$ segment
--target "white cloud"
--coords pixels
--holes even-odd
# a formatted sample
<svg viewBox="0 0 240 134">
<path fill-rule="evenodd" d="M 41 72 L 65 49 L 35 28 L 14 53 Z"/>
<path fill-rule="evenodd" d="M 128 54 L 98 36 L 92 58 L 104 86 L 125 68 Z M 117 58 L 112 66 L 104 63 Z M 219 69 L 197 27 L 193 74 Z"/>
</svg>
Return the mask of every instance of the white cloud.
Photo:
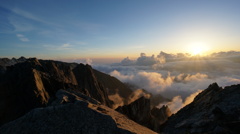
<svg viewBox="0 0 240 134">
<path fill-rule="evenodd" d="M 20 38 L 25 36 L 21 34 L 17 34 L 16 36 Z"/>
<path fill-rule="evenodd" d="M 140 71 L 133 74 L 129 74 L 125 75 L 116 70 L 115 70 L 109 74 L 113 76 L 124 82 L 129 83 L 136 85 L 140 88 L 142 88 L 154 94 L 159 93 L 161 93 L 167 95 L 167 97 L 172 97 L 176 95 L 175 93 L 177 93 L 182 92 L 183 94 L 187 92 L 187 97 L 190 93 L 191 93 L 195 91 L 193 88 L 201 89 L 203 84 L 201 83 L 205 83 L 209 80 L 207 75 L 198 73 L 190 75 L 191 74 L 180 74 L 176 76 L 172 75 L 168 72 L 164 77 L 161 73 L 155 72 Z M 199 85 L 196 83 L 200 83 Z M 169 93 L 174 93 L 172 94 Z M 185 97 L 186 97 L 186 96 L 182 96 Z"/>
<path fill-rule="evenodd" d="M 199 90 L 189 95 L 185 100 L 184 102 L 181 96 L 175 96 L 170 102 L 159 104 L 158 108 L 159 107 L 162 107 L 162 105 L 168 105 L 168 106 L 172 113 L 175 113 L 185 106 L 191 103 L 198 94 L 202 92 L 202 90 Z"/>
<path fill-rule="evenodd" d="M 16 34 L 16 35 L 19 39 L 20 40 L 24 42 L 28 42 L 30 40 L 23 35 L 21 34 Z"/>
<path fill-rule="evenodd" d="M 44 47 L 48 50 L 59 50 L 57 51 L 64 50 L 72 50 L 73 48 L 73 46 L 71 44 L 67 43 L 60 45 L 43 45 L 43 47 Z"/>
<path fill-rule="evenodd" d="M 116 70 L 115 70 L 109 74 L 115 77 L 124 82 L 132 81 L 134 76 L 132 75 L 124 75 L 119 72 Z"/>
<path fill-rule="evenodd" d="M 128 57 L 124 59 L 121 63 L 110 66 L 94 66 L 99 70 L 109 74 L 117 78 L 123 82 L 132 84 L 139 88 L 145 89 L 147 91 L 153 94 L 160 94 L 165 97 L 173 100 L 171 106 L 174 111 L 178 111 L 182 107 L 190 103 L 199 91 L 207 88 L 211 83 L 217 82 L 219 86 L 224 87 L 240 83 L 240 72 L 239 68 L 240 64 L 239 60 L 239 56 L 232 56 L 240 54 L 237 52 L 231 52 L 221 53 L 221 58 L 217 57 L 189 58 L 187 54 L 181 54 L 173 55 L 162 52 L 157 56 L 148 56 L 142 52 L 139 58 L 139 64 L 136 64 L 138 59 L 136 60 L 132 60 Z M 158 57 L 159 59 L 156 64 L 153 65 L 150 61 L 157 60 Z M 146 63 L 151 63 L 151 64 L 144 64 Z"/>
</svg>

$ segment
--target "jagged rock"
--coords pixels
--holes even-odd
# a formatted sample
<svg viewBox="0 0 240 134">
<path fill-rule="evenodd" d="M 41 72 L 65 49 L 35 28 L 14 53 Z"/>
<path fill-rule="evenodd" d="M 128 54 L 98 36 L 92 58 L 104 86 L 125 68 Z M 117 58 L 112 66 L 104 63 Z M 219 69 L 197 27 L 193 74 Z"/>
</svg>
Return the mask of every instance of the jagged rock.
<svg viewBox="0 0 240 134">
<path fill-rule="evenodd" d="M 96 99 L 104 104 L 108 106 L 111 106 L 111 102 L 108 97 L 107 92 L 106 92 L 104 87 L 97 79 L 91 67 L 92 66 L 87 65 L 79 64 L 73 70 L 74 73 L 78 83 L 78 85 L 83 91 L 84 89 L 84 93 Z"/>
<path fill-rule="evenodd" d="M 121 106 L 116 109 L 116 111 L 120 111 L 119 112 L 124 114 L 128 116 L 131 119 L 143 125 L 147 125 L 147 122 L 150 117 L 150 110 L 151 112 L 150 105 L 150 100 L 145 98 L 143 95 L 142 97 L 137 100 L 133 102 L 128 105 Z"/>
<path fill-rule="evenodd" d="M 89 134 L 110 134 L 114 133 L 121 134 L 129 134 L 133 133 L 142 134 L 154 134 L 156 133 L 126 118 L 125 116 L 106 106 L 102 105 L 98 102 L 90 97 L 80 93 L 77 93 L 69 89 L 68 91 L 64 90 L 58 90 L 54 98 L 46 108 L 37 108 L 33 110 L 21 117 L 15 120 L 0 127 L 0 134 L 19 133 L 53 133 L 57 133 L 61 134 L 63 133 L 76 134 L 80 133 Z"/>
<path fill-rule="evenodd" d="M 48 103 L 50 99 L 55 96 L 56 92 L 60 89 L 66 90 L 71 89 L 75 94 L 82 93 L 94 99 L 107 106 L 111 107 L 112 102 L 108 97 L 107 90 L 104 86 L 108 87 L 108 83 L 102 84 L 99 79 L 95 76 L 94 71 L 91 66 L 87 65 L 72 63 L 66 63 L 57 61 L 45 60 L 39 60 L 35 58 L 26 59 L 22 57 L 17 60 L 20 62 L 14 64 L 10 66 L 6 66 L 6 70 L 2 73 L 0 75 L 0 126 L 5 123 L 15 119 L 23 115 L 29 111 L 34 108 L 41 107 L 45 107 Z M 98 73 L 98 77 L 106 77 L 110 80 L 112 78 L 107 76 L 109 75 Z M 114 85 L 120 85 L 122 84 L 119 80 Z M 114 89 L 107 89 L 110 90 L 116 90 Z"/>
<path fill-rule="evenodd" d="M 166 106 L 164 106 L 160 109 L 159 109 L 155 107 L 151 110 L 150 101 L 150 99 L 148 99 L 143 96 L 137 100 L 133 102 L 128 105 L 121 106 L 116 109 L 116 111 L 117 111 L 124 114 L 130 118 L 131 119 L 142 125 L 147 127 L 157 132 L 161 131 L 160 130 L 160 125 L 164 123 L 171 114 L 170 109 Z"/>
<path fill-rule="evenodd" d="M 217 83 L 213 83 L 206 89 L 198 95 L 195 98 L 193 102 L 183 108 L 174 115 L 171 116 L 168 120 L 162 127 L 161 131 L 166 134 L 185 133 L 207 133 L 211 134 L 218 133 L 223 133 L 234 134 L 240 133 L 240 103 L 240 85 L 234 85 L 226 87 L 224 89 L 218 86 Z"/>
<path fill-rule="evenodd" d="M 151 105 L 153 107 L 157 106 L 161 103 L 166 102 L 170 102 L 171 100 L 162 96 L 161 94 L 155 94 L 157 95 L 152 95 L 150 99 Z"/>
<path fill-rule="evenodd" d="M 107 90 L 109 95 L 119 94 L 120 98 L 121 96 L 124 102 L 124 104 L 127 104 L 129 96 L 130 95 L 132 94 L 132 90 L 127 86 L 114 77 L 111 76 L 103 73 L 94 69 L 93 70 L 93 71 L 95 75 L 99 82 L 100 81 L 104 86 L 104 88 L 105 86 Z"/>
<path fill-rule="evenodd" d="M 167 122 L 168 116 L 169 118 L 172 114 L 170 110 L 167 105 L 163 105 L 160 109 L 155 107 L 151 110 L 151 115 L 159 121 L 158 125 L 159 124 L 163 124 L 166 120 Z"/>
</svg>

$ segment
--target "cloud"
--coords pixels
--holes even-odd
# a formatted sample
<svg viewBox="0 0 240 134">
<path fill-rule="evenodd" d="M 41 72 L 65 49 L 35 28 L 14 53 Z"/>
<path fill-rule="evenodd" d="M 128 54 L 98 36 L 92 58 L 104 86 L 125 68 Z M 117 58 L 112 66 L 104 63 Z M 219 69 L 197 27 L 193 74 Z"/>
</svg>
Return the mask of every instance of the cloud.
<svg viewBox="0 0 240 134">
<path fill-rule="evenodd" d="M 127 82 L 133 80 L 133 77 L 135 76 L 131 75 L 124 75 L 119 72 L 116 70 L 115 70 L 109 74 L 115 77 L 124 82 Z"/>
<path fill-rule="evenodd" d="M 93 61 L 91 59 L 87 58 L 85 61 L 86 64 L 91 65 L 93 64 Z"/>
<path fill-rule="evenodd" d="M 164 94 L 168 97 L 173 97 L 175 92 L 182 93 L 183 95 L 186 91 L 190 93 L 192 93 L 193 92 L 190 87 L 201 88 L 203 87 L 199 86 L 197 87 L 192 85 L 198 85 L 195 83 L 201 83 L 206 82 L 207 79 L 208 81 L 208 76 L 205 74 L 195 73 L 197 74 L 180 74 L 176 76 L 171 75 L 168 71 L 167 76 L 163 76 L 161 73 L 153 72 L 140 71 L 135 73 L 136 74 L 126 75 L 122 74 L 116 70 L 114 70 L 114 71 L 109 74 L 111 75 L 126 83 L 128 83 L 136 85 L 140 88 L 142 88 L 146 90 L 151 93 L 155 94 L 160 93 Z M 172 92 L 174 93 L 172 94 L 168 94 Z"/>
<path fill-rule="evenodd" d="M 173 114 L 175 113 L 185 106 L 191 103 L 198 94 L 202 92 L 202 90 L 199 90 L 195 92 L 188 96 L 185 100 L 184 102 L 181 96 L 175 96 L 170 102 L 159 104 L 158 107 L 162 107 L 163 105 L 167 105 Z"/>
<path fill-rule="evenodd" d="M 152 65 L 157 63 L 157 62 L 154 55 L 150 56 L 150 57 L 145 54 L 146 53 L 141 53 L 140 56 L 136 61 L 136 65 L 144 65 L 144 66 L 148 65 Z"/>
<path fill-rule="evenodd" d="M 133 102 L 143 96 L 144 96 L 144 97 L 149 99 L 151 96 L 151 95 L 143 91 L 143 89 L 138 89 L 134 91 L 133 92 L 130 96 L 129 96 L 127 104 L 129 104 Z"/>
<path fill-rule="evenodd" d="M 10 10 L 16 14 L 25 18 L 39 22 L 47 24 L 51 24 L 50 23 L 42 19 L 31 13 L 21 9 L 17 8 L 11 8 L 13 9 L 8 9 Z"/>
<path fill-rule="evenodd" d="M 190 57 L 190 55 L 181 53 L 175 54 L 169 54 L 161 52 L 156 56 L 148 56 L 144 53 L 141 53 L 138 59 L 132 60 L 128 57 L 124 59 L 120 63 L 107 66 L 94 66 L 95 69 L 102 71 L 111 75 L 117 78 L 123 82 L 128 83 L 135 86 L 140 89 L 143 89 L 152 94 L 155 95 L 159 94 L 165 97 L 173 100 L 171 105 L 172 109 L 178 109 L 176 111 L 183 106 L 190 103 L 199 90 L 203 90 L 207 88 L 211 83 L 217 82 L 219 86 L 224 87 L 240 83 L 240 72 L 239 68 L 240 64 L 240 56 L 238 56 L 239 52 L 232 51 L 234 52 L 224 52 L 220 54 L 221 56 L 194 57 Z M 155 64 L 152 64 L 154 60 Z"/>
<path fill-rule="evenodd" d="M 155 58 L 155 55 L 149 56 L 148 57 L 146 53 L 140 53 L 140 56 L 135 60 L 130 60 L 130 58 L 128 57 L 124 58 L 119 65 L 129 66 L 133 65 L 146 66 L 161 66 L 161 67 L 167 62 L 165 61 L 172 60 L 188 58 L 190 55 L 186 53 L 187 54 L 181 53 L 179 53 L 175 55 L 173 54 L 169 54 L 161 51 Z"/>
<path fill-rule="evenodd" d="M 117 93 L 113 95 L 110 95 L 108 96 L 110 100 L 112 100 L 114 102 L 113 109 L 115 109 L 120 106 L 123 106 L 124 104 L 124 99 Z"/>
<path fill-rule="evenodd" d="M 20 40 L 24 42 L 28 42 L 30 40 L 23 35 L 21 34 L 16 34 L 16 35 L 19 39 Z"/>
<path fill-rule="evenodd" d="M 212 53 L 211 56 L 214 57 L 226 57 L 224 58 L 229 57 L 236 56 L 240 56 L 240 52 L 236 51 L 230 51 L 226 52 L 220 52 Z"/>
<path fill-rule="evenodd" d="M 73 46 L 68 43 L 64 43 L 66 44 L 58 45 L 43 45 L 43 47 L 44 47 L 48 50 L 59 50 L 57 51 L 62 50 L 72 50 L 73 48 Z"/>
<path fill-rule="evenodd" d="M 63 49 L 68 49 L 72 46 L 71 45 L 67 43 L 62 45 L 58 48 Z"/>
<path fill-rule="evenodd" d="M 124 66 L 133 65 L 135 64 L 135 61 L 130 59 L 128 58 L 130 57 L 127 57 L 123 59 L 120 64 Z"/>
<path fill-rule="evenodd" d="M 177 82 L 184 82 L 195 81 L 199 81 L 203 79 L 207 79 L 208 77 L 208 75 L 199 73 L 193 74 L 195 75 L 189 74 L 181 73 L 183 74 L 180 74 L 175 77 L 174 76 L 174 81 Z"/>
<path fill-rule="evenodd" d="M 121 97 L 118 93 L 111 95 L 108 96 L 110 100 L 112 100 L 114 103 L 113 108 L 115 109 L 120 106 L 127 105 L 133 102 L 143 96 L 144 96 L 144 97 L 149 99 L 151 96 L 151 95 L 147 93 L 142 89 L 138 89 L 134 91 L 133 91 L 131 95 L 129 95 L 129 97 L 125 99 Z"/>
</svg>

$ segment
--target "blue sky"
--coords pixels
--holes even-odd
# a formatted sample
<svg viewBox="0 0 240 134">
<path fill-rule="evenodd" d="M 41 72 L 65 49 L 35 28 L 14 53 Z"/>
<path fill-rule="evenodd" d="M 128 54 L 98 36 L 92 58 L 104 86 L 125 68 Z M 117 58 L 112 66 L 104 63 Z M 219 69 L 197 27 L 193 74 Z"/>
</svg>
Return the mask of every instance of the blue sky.
<svg viewBox="0 0 240 134">
<path fill-rule="evenodd" d="M 142 52 L 149 54 L 157 54 L 161 51 L 172 53 L 183 52 L 187 52 L 192 53 L 190 47 L 195 45 L 200 44 L 206 47 L 208 52 L 233 50 L 240 51 L 240 1 L 228 0 L 201 0 L 197 1 L 193 0 L 136 0 L 71 0 L 69 1 L 63 0 L 0 0 L 0 57 L 17 57 L 21 56 L 32 57 L 56 59 L 87 58 L 120 58 L 128 56 L 132 57 L 136 57 Z"/>
</svg>

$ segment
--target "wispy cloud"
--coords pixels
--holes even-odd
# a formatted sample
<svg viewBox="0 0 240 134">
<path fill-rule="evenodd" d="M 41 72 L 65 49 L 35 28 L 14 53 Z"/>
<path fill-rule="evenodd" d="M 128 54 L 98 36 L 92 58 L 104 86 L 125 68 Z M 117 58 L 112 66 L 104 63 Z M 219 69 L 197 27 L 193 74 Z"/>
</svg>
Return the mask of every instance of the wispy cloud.
<svg viewBox="0 0 240 134">
<path fill-rule="evenodd" d="M 19 39 L 20 40 L 24 42 L 26 42 L 31 41 L 23 35 L 21 34 L 16 34 L 16 35 Z"/>
<path fill-rule="evenodd" d="M 31 22 L 33 21 L 47 25 L 53 27 L 60 26 L 55 23 L 48 21 L 43 17 L 28 11 L 20 9 L 21 8 L 11 8 L 7 7 L 5 8 L 9 10 L 13 13 L 9 15 L 8 16 L 8 20 L 11 25 L 14 26 L 15 30 L 14 30 L 15 32 L 26 31 L 31 31 L 37 28 L 39 29 L 40 27 L 34 23 Z M 32 21 L 29 21 L 30 20 Z"/>
<path fill-rule="evenodd" d="M 64 43 L 66 44 L 58 45 L 43 45 L 43 47 L 44 47 L 48 50 L 72 50 L 73 49 L 73 45 L 68 44 L 70 43 Z"/>
<path fill-rule="evenodd" d="M 40 18 L 33 14 L 18 8 L 12 8 L 14 9 L 9 9 L 16 14 L 28 19 L 29 19 L 43 23 L 47 24 L 51 24 L 50 23 Z"/>
</svg>

